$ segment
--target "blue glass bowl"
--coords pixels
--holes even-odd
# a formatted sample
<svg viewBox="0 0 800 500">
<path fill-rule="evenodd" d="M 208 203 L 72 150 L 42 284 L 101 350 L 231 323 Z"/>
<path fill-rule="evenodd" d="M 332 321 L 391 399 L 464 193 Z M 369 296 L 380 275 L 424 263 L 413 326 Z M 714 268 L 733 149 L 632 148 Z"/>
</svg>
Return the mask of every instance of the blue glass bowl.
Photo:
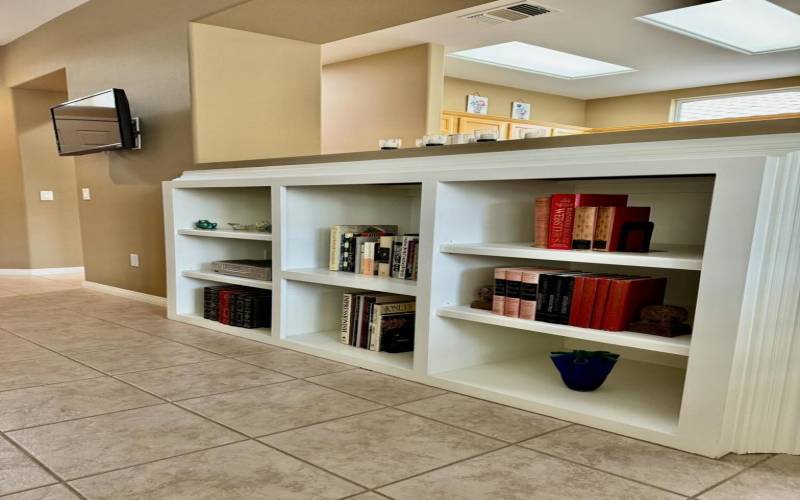
<svg viewBox="0 0 800 500">
<path fill-rule="evenodd" d="M 596 390 L 603 384 L 617 362 L 619 355 L 605 351 L 574 351 L 570 352 L 553 352 L 550 356 L 552 361 L 559 372 L 563 381 L 568 388 L 576 391 L 587 392 Z"/>
</svg>

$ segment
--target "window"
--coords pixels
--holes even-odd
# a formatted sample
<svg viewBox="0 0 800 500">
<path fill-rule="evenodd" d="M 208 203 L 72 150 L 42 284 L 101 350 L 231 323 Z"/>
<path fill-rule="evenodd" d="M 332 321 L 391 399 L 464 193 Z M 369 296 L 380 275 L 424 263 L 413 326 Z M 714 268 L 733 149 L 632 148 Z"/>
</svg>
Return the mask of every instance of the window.
<svg viewBox="0 0 800 500">
<path fill-rule="evenodd" d="M 800 87 L 778 89 L 711 96 L 707 96 L 674 100 L 671 121 L 680 122 L 777 114 L 790 113 L 800 113 Z"/>
</svg>

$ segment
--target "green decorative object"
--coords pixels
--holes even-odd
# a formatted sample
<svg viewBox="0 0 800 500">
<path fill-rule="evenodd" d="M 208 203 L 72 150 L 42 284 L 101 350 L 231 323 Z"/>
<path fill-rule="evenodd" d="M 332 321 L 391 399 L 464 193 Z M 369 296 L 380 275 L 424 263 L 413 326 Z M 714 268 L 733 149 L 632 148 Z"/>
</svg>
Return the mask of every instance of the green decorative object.
<svg viewBox="0 0 800 500">
<path fill-rule="evenodd" d="M 198 229 L 205 230 L 214 230 L 218 227 L 216 222 L 211 222 L 207 220 L 203 219 L 204 220 L 199 220 L 195 223 L 195 227 Z"/>
</svg>

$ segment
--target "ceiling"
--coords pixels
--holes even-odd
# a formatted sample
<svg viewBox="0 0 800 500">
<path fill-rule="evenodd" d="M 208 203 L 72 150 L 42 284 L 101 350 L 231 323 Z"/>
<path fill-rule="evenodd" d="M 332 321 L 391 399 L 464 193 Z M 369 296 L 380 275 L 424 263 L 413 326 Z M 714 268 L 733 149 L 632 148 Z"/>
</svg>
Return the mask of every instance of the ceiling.
<svg viewBox="0 0 800 500">
<path fill-rule="evenodd" d="M 0 0 L 0 46 L 5 45 L 66 12 L 71 10 L 88 1 L 89 0 Z"/>
<path fill-rule="evenodd" d="M 465 14 L 511 4 L 510 0 L 502 0 L 325 44 L 322 50 L 324 64 L 358 57 L 422 43 L 433 43 L 445 46 L 445 53 L 509 41 L 520 41 L 634 68 L 636 72 L 593 78 L 566 80 L 446 57 L 445 73 L 449 76 L 584 99 L 589 99 L 800 75 L 800 50 L 758 55 L 746 55 L 655 27 L 635 20 L 637 16 L 701 3 L 687 0 L 544 0 L 536 3 L 551 9 L 551 13 L 519 21 L 495 25 L 482 25 L 458 17 Z M 787 9 L 800 13 L 800 0 L 771 0 Z"/>
</svg>

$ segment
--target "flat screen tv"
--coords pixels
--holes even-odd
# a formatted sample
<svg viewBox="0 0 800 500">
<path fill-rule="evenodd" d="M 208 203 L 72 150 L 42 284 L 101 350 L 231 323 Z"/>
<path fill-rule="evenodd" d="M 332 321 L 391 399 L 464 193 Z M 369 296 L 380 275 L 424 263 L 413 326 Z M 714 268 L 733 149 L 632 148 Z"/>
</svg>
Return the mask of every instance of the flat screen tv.
<svg viewBox="0 0 800 500">
<path fill-rule="evenodd" d="M 63 156 L 81 155 L 111 150 L 132 149 L 136 147 L 136 133 L 125 92 L 120 89 L 111 89 L 99 93 L 69 101 L 51 108 L 51 112 L 59 154 Z"/>
</svg>

